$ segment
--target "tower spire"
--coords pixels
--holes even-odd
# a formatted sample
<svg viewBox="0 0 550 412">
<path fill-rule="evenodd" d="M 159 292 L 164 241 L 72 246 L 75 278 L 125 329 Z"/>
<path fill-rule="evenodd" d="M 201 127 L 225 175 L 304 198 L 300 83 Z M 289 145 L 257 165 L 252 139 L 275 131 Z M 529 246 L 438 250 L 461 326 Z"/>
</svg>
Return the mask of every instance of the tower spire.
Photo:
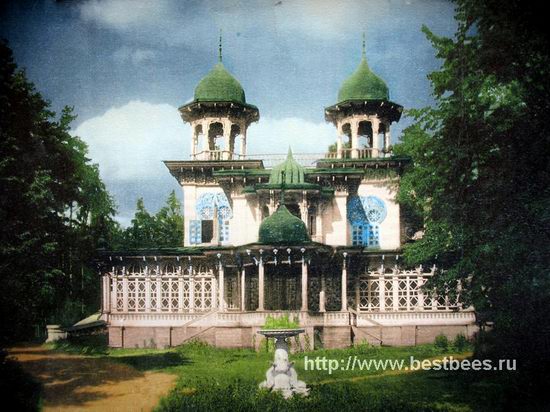
<svg viewBox="0 0 550 412">
<path fill-rule="evenodd" d="M 365 59 L 366 59 L 366 36 L 364 31 L 363 30 L 362 37 L 362 58 Z"/>
<path fill-rule="evenodd" d="M 219 32 L 219 50 L 218 59 L 221 64 L 222 60 L 222 29 L 220 29 Z"/>
</svg>

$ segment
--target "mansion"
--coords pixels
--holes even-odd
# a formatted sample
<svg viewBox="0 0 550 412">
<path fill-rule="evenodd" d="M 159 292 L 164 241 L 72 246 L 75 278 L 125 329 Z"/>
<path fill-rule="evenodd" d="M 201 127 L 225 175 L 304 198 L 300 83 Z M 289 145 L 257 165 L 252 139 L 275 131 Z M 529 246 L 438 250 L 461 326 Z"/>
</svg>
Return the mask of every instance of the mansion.
<svg viewBox="0 0 550 412">
<path fill-rule="evenodd" d="M 220 52 L 219 61 L 195 88 L 194 100 L 179 109 L 182 119 L 191 125 L 190 160 L 165 161 L 166 167 L 182 187 L 185 225 L 183 243 L 181 248 L 103 253 L 99 264 L 102 280 L 102 318 L 108 325 L 110 347 L 162 347 L 178 345 L 191 340 L 201 340 L 220 347 L 257 347 L 262 339 L 258 333 L 267 318 L 287 314 L 297 319 L 306 332 L 299 343 L 306 348 L 336 348 L 362 342 L 378 345 L 411 345 L 431 342 L 441 333 L 451 338 L 460 333 L 470 337 L 477 329 L 473 310 L 448 297 L 444 291 L 428 290 L 421 286 L 435 273 L 435 268 L 407 267 L 401 262 L 400 249 L 406 238 L 406 222 L 395 199 L 400 177 L 408 159 L 392 155 L 390 132 L 393 124 L 399 121 L 404 108 L 390 99 L 388 86 L 368 66 L 364 46 L 359 68 L 341 85 L 335 105 L 325 108 L 325 119 L 335 126 L 335 143 L 322 155 L 305 166 L 290 149 L 280 163 L 269 165 L 269 159 L 247 154 L 248 126 L 260 118 L 259 109 L 246 101 L 244 89 L 223 65 Z"/>
</svg>

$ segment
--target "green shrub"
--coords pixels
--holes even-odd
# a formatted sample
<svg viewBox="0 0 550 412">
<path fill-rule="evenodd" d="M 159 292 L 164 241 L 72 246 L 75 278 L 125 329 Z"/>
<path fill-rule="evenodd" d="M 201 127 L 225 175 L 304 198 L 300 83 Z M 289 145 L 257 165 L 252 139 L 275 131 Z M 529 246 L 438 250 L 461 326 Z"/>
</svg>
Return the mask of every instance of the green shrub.
<svg viewBox="0 0 550 412">
<path fill-rule="evenodd" d="M 54 350 L 75 354 L 90 355 L 104 355 L 108 353 L 108 339 L 106 333 L 102 333 L 98 334 L 74 336 L 70 336 L 66 339 L 61 339 L 56 341 L 51 344 Z"/>
<path fill-rule="evenodd" d="M 435 338 L 434 345 L 435 347 L 443 351 L 447 350 L 449 346 L 449 341 L 446 335 L 442 334 L 440 334 Z"/>
<path fill-rule="evenodd" d="M 469 348 L 470 344 L 467 338 L 462 334 L 458 334 L 455 338 L 453 342 L 453 348 L 456 350 L 460 352 L 464 351 Z"/>
<path fill-rule="evenodd" d="M 273 317 L 269 315 L 266 318 L 265 325 L 261 328 L 266 329 L 295 329 L 300 327 L 299 322 L 297 318 L 291 320 L 289 314 L 286 314 L 279 317 Z"/>
</svg>

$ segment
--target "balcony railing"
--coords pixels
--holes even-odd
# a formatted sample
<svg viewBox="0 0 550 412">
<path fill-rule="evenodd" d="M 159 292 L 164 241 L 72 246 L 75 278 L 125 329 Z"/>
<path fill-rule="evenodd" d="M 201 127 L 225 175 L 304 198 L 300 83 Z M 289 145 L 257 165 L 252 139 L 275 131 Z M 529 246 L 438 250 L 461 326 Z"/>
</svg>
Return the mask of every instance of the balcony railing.
<svg viewBox="0 0 550 412">
<path fill-rule="evenodd" d="M 385 157 L 385 153 L 380 149 L 368 148 L 353 149 L 349 148 L 346 148 L 339 151 L 325 153 L 325 158 L 332 159 L 357 159 L 374 158 Z"/>
<path fill-rule="evenodd" d="M 192 159 L 195 160 L 215 161 L 224 160 L 242 160 L 246 158 L 246 156 L 224 150 L 205 150 L 194 154 L 196 155 L 191 155 Z"/>
</svg>

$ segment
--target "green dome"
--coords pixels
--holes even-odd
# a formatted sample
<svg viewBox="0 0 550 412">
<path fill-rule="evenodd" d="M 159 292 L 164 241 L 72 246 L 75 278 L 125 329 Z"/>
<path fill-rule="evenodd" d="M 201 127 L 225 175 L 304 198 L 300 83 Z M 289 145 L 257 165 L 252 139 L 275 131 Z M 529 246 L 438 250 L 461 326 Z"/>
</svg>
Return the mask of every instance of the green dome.
<svg viewBox="0 0 550 412">
<path fill-rule="evenodd" d="M 221 62 L 216 64 L 212 70 L 201 80 L 195 89 L 194 98 L 195 101 L 221 102 L 231 102 L 243 104 L 246 104 L 245 94 L 244 90 L 240 84 L 226 69 Z"/>
<path fill-rule="evenodd" d="M 343 83 L 338 94 L 338 102 L 340 103 L 352 100 L 389 100 L 389 91 L 387 86 L 384 81 L 372 72 L 368 65 L 365 57 L 363 56 L 357 70 L 347 79 Z"/>
<path fill-rule="evenodd" d="M 269 180 L 269 184 L 274 185 L 279 185 L 286 184 L 284 185 L 303 184 L 304 182 L 304 167 L 294 160 L 290 147 L 288 153 L 286 160 L 282 163 L 274 167 L 271 172 Z"/>
<path fill-rule="evenodd" d="M 259 233 L 259 242 L 263 244 L 279 244 L 290 245 L 299 244 L 310 241 L 305 224 L 302 220 L 295 216 L 282 204 L 272 215 L 264 219 L 260 226 Z"/>
</svg>

